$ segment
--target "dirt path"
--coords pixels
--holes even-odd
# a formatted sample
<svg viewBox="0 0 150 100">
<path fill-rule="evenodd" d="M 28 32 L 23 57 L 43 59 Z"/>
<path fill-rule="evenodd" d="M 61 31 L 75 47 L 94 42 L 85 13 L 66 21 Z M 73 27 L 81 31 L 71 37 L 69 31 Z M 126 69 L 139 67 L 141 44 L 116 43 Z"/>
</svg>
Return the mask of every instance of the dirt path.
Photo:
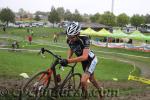
<svg viewBox="0 0 150 100">
<path fill-rule="evenodd" d="M 118 95 L 116 96 L 107 96 L 105 93 L 105 99 L 103 100 L 149 100 L 150 96 L 150 86 L 148 85 L 133 81 L 123 82 L 107 81 L 103 81 L 99 83 L 102 84 L 103 88 L 106 92 L 109 89 L 114 90 L 118 90 Z M 26 82 L 26 80 L 21 79 L 9 78 L 11 79 L 7 78 L 7 79 L 0 78 L 0 92 L 3 92 L 7 94 L 8 93 L 10 93 L 10 96 L 12 92 L 16 92 L 14 93 L 19 94 L 19 91 L 22 85 L 22 84 Z M 89 89 L 96 89 L 91 85 L 93 84 L 89 83 Z M 68 98 L 67 100 L 69 100 Z M 90 100 L 92 100 L 91 98 Z M 132 92 L 133 91 L 135 92 Z"/>
</svg>

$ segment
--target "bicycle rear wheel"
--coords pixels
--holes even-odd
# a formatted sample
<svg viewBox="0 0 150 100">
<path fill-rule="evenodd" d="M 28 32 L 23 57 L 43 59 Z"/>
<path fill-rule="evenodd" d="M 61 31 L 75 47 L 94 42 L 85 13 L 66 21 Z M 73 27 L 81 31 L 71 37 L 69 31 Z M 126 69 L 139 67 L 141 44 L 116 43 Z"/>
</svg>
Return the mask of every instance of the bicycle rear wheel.
<svg viewBox="0 0 150 100">
<path fill-rule="evenodd" d="M 46 93 L 48 93 L 47 88 L 49 87 L 50 81 L 52 86 L 53 81 L 52 83 L 51 75 L 49 74 L 53 74 L 47 71 L 42 71 L 36 74 L 27 81 L 21 90 L 21 96 L 20 94 L 21 100 L 38 100 L 47 96 L 48 95 L 50 95 Z"/>
</svg>

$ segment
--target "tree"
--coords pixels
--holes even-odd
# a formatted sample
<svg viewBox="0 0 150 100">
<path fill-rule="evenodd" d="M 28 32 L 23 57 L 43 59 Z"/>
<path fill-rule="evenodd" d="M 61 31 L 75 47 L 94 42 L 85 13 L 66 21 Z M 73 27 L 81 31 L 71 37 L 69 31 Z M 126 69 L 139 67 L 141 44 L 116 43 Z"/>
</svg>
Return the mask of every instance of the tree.
<svg viewBox="0 0 150 100">
<path fill-rule="evenodd" d="M 36 11 L 35 14 L 35 15 L 39 15 L 48 16 L 49 12 Z"/>
<path fill-rule="evenodd" d="M 91 22 L 95 22 L 99 23 L 101 15 L 98 13 L 96 13 L 96 14 L 90 17 Z"/>
<path fill-rule="evenodd" d="M 56 10 L 59 15 L 61 20 L 64 20 L 64 17 L 65 11 L 63 7 L 58 7 L 57 10 Z"/>
<path fill-rule="evenodd" d="M 145 17 L 145 22 L 146 24 L 150 24 L 150 14 L 146 14 Z"/>
<path fill-rule="evenodd" d="M 28 14 L 24 14 L 23 17 L 24 18 L 28 18 Z"/>
<path fill-rule="evenodd" d="M 90 16 L 88 14 L 84 13 L 82 17 L 83 18 L 83 22 L 90 22 Z"/>
<path fill-rule="evenodd" d="M 15 15 L 12 11 L 11 9 L 7 8 L 3 8 L 0 12 L 0 20 L 5 23 L 6 23 L 7 27 L 8 25 L 8 23 L 11 22 L 15 22 Z"/>
<path fill-rule="evenodd" d="M 83 20 L 82 17 L 77 9 L 76 9 L 74 13 L 72 15 L 72 20 L 77 22 L 81 22 Z"/>
<path fill-rule="evenodd" d="M 53 6 L 51 9 L 51 11 L 48 16 L 48 21 L 52 23 L 53 23 L 53 27 L 55 22 L 56 23 L 60 22 L 60 18 L 58 13 L 57 12 Z"/>
<path fill-rule="evenodd" d="M 40 16 L 38 15 L 36 15 L 34 19 L 34 20 L 39 21 L 41 20 Z"/>
<path fill-rule="evenodd" d="M 28 16 L 27 17 L 27 12 L 22 8 L 20 8 L 18 12 L 19 17 L 20 15 L 20 20 L 24 19 L 22 18 L 27 18 Z"/>
<path fill-rule="evenodd" d="M 144 17 L 141 16 L 137 14 L 135 15 L 133 15 L 130 20 L 131 24 L 132 25 L 136 27 L 137 30 L 137 27 L 141 25 L 142 24 L 144 24 Z"/>
<path fill-rule="evenodd" d="M 115 26 L 116 24 L 116 18 L 114 14 L 108 11 L 107 12 L 103 12 L 105 13 L 101 15 L 100 23 L 111 26 Z"/>
<path fill-rule="evenodd" d="M 72 16 L 72 12 L 71 14 L 70 10 L 67 9 L 64 16 L 64 19 L 69 21 L 73 21 Z"/>
<path fill-rule="evenodd" d="M 121 14 L 117 16 L 117 25 L 121 27 L 125 26 L 125 25 L 129 24 L 129 17 L 124 13 Z"/>
</svg>

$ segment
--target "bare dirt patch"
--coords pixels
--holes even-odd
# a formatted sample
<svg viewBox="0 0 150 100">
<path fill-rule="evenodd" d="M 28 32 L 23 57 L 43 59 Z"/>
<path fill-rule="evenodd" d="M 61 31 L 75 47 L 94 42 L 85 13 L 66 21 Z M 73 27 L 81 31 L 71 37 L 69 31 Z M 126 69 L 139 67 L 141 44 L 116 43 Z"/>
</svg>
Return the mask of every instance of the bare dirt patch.
<svg viewBox="0 0 150 100">
<path fill-rule="evenodd" d="M 150 100 L 150 85 L 144 84 L 139 82 L 131 81 L 115 81 L 117 82 L 113 81 L 101 81 L 103 82 L 98 82 L 103 85 L 101 86 L 105 89 L 119 89 L 119 95 L 116 97 L 110 97 L 106 96 L 104 100 Z M 1 91 L 5 89 L 7 89 L 9 91 L 19 91 L 19 90 L 23 84 L 24 84 L 26 80 L 18 79 L 8 79 L 0 78 L 0 89 Z M 94 87 L 90 84 L 89 88 L 93 88 Z"/>
</svg>

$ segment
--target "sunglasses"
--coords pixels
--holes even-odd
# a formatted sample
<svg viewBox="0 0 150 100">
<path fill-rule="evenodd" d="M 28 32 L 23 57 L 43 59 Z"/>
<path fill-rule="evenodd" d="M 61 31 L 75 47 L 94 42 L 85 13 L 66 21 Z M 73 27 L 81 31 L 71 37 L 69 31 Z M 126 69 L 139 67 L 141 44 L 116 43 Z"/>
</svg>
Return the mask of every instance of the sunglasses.
<svg viewBox="0 0 150 100">
<path fill-rule="evenodd" d="M 69 39 L 73 39 L 77 37 L 75 36 L 68 36 Z"/>
</svg>

